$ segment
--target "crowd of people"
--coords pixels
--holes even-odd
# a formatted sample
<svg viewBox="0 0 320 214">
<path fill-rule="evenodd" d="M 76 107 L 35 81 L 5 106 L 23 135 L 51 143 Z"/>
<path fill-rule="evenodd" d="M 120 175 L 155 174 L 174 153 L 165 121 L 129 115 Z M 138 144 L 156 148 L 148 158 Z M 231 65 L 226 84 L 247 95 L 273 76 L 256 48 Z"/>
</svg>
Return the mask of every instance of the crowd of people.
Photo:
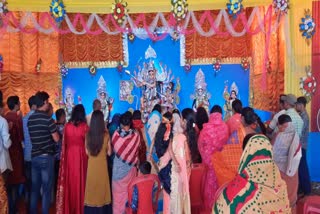
<svg viewBox="0 0 320 214">
<path fill-rule="evenodd" d="M 303 97 L 297 98 L 291 94 L 279 96 L 280 109 L 271 119 L 270 124 L 263 123 L 251 107 L 243 107 L 241 101 L 236 98 L 232 103 L 232 112 L 227 121 L 223 121 L 223 109 L 218 105 L 214 105 L 209 112 L 201 106 L 195 110 L 191 108 L 162 112 L 159 104 L 155 105 L 146 123 L 142 122 L 140 110 L 114 114 L 110 123 L 105 121 L 101 106 L 101 102 L 97 99 L 93 101 L 92 112 L 86 115 L 84 105 L 78 104 L 73 108 L 70 120 L 66 122 L 66 113 L 64 109 L 55 110 L 55 121 L 52 117 L 54 111 L 49 102 L 49 95 L 43 90 L 28 99 L 30 110 L 24 117 L 20 110 L 20 101 L 18 96 L 9 96 L 6 103 L 9 110 L 5 115 L 1 92 L 0 109 L 0 213 L 18 213 L 17 206 L 19 201 L 24 200 L 30 213 L 40 213 L 38 205 L 41 200 L 41 213 L 48 213 L 54 202 L 56 213 L 106 213 L 123 214 L 129 209 L 135 212 L 144 206 L 137 202 L 143 197 L 136 185 L 130 194 L 127 187 L 142 176 L 153 174 L 159 179 L 161 186 L 157 185 L 156 178 L 152 191 L 144 194 L 152 194 L 151 198 L 157 198 L 161 189 L 163 196 L 163 213 L 190 214 L 192 211 L 189 187 L 189 182 L 194 164 L 202 164 L 205 169 L 202 183 L 198 184 L 203 196 L 202 213 L 295 213 L 295 207 L 298 197 L 312 193 L 306 158 L 309 127 L 309 119 L 305 108 L 308 101 Z"/>
</svg>

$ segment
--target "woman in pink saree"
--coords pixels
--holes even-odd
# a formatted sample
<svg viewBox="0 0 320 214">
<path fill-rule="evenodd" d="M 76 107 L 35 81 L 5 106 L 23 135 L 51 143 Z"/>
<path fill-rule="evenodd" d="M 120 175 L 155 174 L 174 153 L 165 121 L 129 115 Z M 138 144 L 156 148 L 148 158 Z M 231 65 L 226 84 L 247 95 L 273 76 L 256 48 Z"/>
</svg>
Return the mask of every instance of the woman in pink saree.
<svg viewBox="0 0 320 214">
<path fill-rule="evenodd" d="M 198 140 L 199 151 L 201 155 L 203 163 L 206 165 L 207 170 L 205 176 L 205 188 L 203 194 L 205 210 L 211 211 L 213 205 L 214 197 L 215 193 L 218 188 L 217 178 L 212 164 L 212 156 L 215 151 L 221 151 L 223 145 L 227 143 L 228 137 L 228 127 L 222 119 L 222 110 L 220 106 L 216 105 L 211 109 L 211 112 L 208 123 L 204 124 Z"/>
<path fill-rule="evenodd" d="M 170 143 L 166 152 L 160 159 L 159 169 L 161 169 L 166 166 L 172 160 L 171 174 L 170 185 L 170 193 L 163 191 L 164 204 L 163 213 L 166 214 L 175 213 L 179 213 L 190 214 L 191 212 L 190 200 L 189 189 L 189 180 L 191 169 L 191 161 L 189 148 L 187 142 L 186 136 L 182 133 L 183 131 L 180 124 L 180 118 L 178 114 L 174 112 L 173 117 L 174 127 L 169 129 L 174 131 L 172 140 L 170 140 Z M 165 132 L 164 137 L 167 136 Z"/>
</svg>

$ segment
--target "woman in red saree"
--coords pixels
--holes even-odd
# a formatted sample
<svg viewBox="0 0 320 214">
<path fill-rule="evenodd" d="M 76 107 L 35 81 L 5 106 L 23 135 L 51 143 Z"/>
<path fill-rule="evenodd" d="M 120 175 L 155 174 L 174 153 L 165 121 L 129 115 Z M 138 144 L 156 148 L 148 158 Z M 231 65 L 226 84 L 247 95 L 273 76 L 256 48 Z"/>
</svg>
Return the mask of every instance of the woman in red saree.
<svg viewBox="0 0 320 214">
<path fill-rule="evenodd" d="M 228 131 L 228 127 L 222 118 L 222 110 L 220 106 L 216 105 L 211 109 L 211 112 L 208 123 L 204 124 L 198 140 L 199 151 L 201 155 L 203 163 L 206 165 L 207 170 L 205 176 L 205 188 L 203 193 L 204 203 L 205 209 L 210 212 L 213 205 L 215 192 L 218 188 L 217 180 L 211 159 L 214 152 L 222 150 L 223 145 L 227 143 L 229 133 Z"/>
<path fill-rule="evenodd" d="M 87 164 L 88 158 L 86 154 L 85 147 L 85 138 L 88 128 L 86 121 L 85 112 L 83 105 L 79 104 L 74 107 L 71 117 L 70 122 L 67 123 L 64 130 L 61 159 L 60 163 L 59 178 L 57 190 L 57 198 L 56 207 L 57 213 L 62 213 L 64 214 L 70 213 L 84 214 L 84 201 L 86 180 L 87 170 Z"/>
</svg>

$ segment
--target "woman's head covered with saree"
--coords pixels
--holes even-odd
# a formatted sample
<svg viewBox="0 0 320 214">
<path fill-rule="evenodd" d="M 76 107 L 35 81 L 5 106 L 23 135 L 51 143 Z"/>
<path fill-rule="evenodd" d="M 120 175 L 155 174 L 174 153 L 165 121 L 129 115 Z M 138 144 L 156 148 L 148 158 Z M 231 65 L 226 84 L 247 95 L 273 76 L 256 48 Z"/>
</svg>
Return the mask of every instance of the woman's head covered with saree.
<svg viewBox="0 0 320 214">
<path fill-rule="evenodd" d="M 253 135 L 248 141 L 244 149 L 236 177 L 231 181 L 221 193 L 213 208 L 213 213 L 290 213 L 289 203 L 287 193 L 286 184 L 281 178 L 280 173 L 272 158 L 272 146 L 266 136 L 262 135 Z"/>
</svg>

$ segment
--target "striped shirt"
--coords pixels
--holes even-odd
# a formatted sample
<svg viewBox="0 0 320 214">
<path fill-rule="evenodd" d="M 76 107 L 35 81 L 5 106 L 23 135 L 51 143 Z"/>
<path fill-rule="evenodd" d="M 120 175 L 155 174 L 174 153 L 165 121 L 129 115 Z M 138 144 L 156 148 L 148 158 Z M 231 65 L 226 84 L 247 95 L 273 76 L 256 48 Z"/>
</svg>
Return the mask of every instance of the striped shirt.
<svg viewBox="0 0 320 214">
<path fill-rule="evenodd" d="M 28 126 L 30 137 L 32 144 L 32 157 L 35 157 L 44 154 L 50 154 L 54 155 L 55 151 L 55 143 L 52 137 L 52 134 L 56 132 L 57 130 L 56 126 L 52 118 L 49 117 L 45 112 L 36 110 L 29 118 L 27 126 Z"/>
</svg>

